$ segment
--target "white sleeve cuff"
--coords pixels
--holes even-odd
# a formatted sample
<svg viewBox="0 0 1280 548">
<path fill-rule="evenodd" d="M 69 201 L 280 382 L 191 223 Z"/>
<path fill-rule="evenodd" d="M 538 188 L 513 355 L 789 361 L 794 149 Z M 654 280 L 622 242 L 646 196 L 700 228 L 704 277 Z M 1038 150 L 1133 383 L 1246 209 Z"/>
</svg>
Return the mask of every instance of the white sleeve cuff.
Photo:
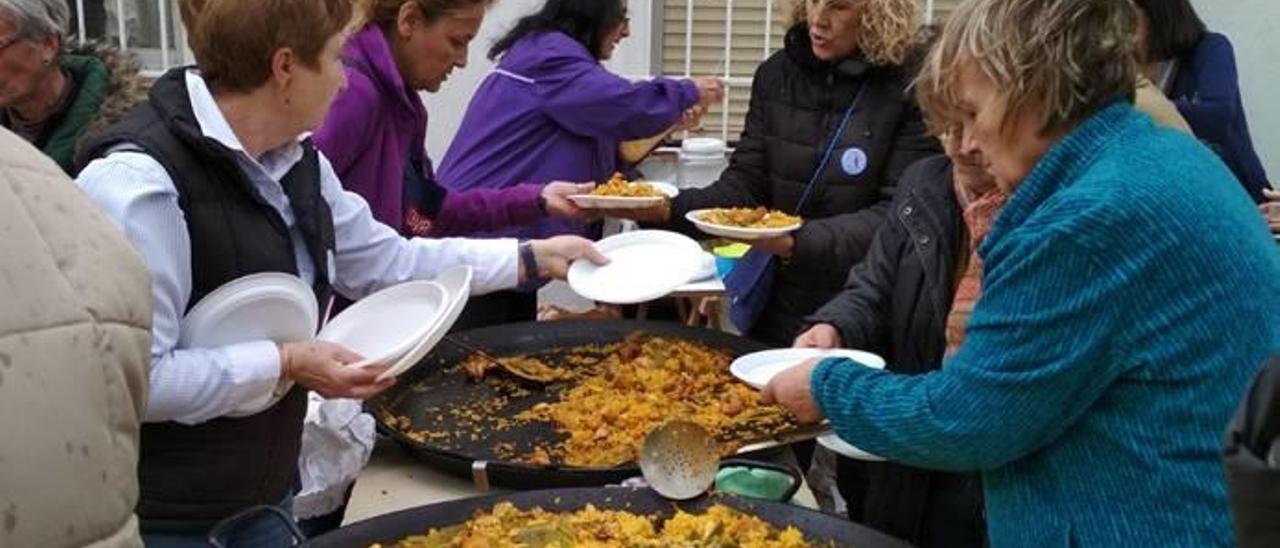
<svg viewBox="0 0 1280 548">
<path fill-rule="evenodd" d="M 268 340 L 206 349 L 202 348 L 178 350 L 160 357 L 153 364 L 150 376 L 151 388 L 145 418 L 146 423 L 172 421 L 189 425 L 200 424 L 248 408 L 264 408 L 270 401 L 281 372 L 280 355 L 276 345 Z"/>
<path fill-rule="evenodd" d="M 432 279 L 449 267 L 461 264 L 470 265 L 473 270 L 471 295 L 479 295 L 514 288 L 519 284 L 519 261 L 518 240 L 510 238 L 496 239 L 475 239 L 459 238 L 433 239 L 415 238 L 410 242 L 424 252 L 417 256 L 418 262 L 414 279 Z M 432 254 L 432 249 L 438 253 Z"/>
<path fill-rule="evenodd" d="M 519 276 L 520 272 L 519 243 L 516 239 L 497 239 L 493 240 L 472 240 L 478 248 L 469 258 L 474 270 L 472 294 L 477 295 L 495 291 L 515 288 L 520 282 Z"/>
<path fill-rule="evenodd" d="M 282 371 L 281 357 L 276 343 L 267 340 L 226 346 L 222 348 L 231 367 L 226 371 L 232 388 L 226 412 L 230 413 L 238 409 L 265 407 L 272 399 Z"/>
</svg>

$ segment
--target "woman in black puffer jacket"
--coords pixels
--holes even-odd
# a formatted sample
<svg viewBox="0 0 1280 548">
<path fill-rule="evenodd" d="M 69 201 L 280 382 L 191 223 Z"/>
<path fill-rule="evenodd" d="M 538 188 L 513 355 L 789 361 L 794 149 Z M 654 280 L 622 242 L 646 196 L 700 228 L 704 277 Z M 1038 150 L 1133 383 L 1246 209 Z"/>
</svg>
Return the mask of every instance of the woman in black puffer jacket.
<svg viewBox="0 0 1280 548">
<path fill-rule="evenodd" d="M 704 189 L 686 190 L 668 206 L 635 214 L 636 219 L 693 235 L 701 234 L 684 217 L 688 211 L 705 208 L 762 206 L 801 215 L 807 222 L 799 231 L 779 239 L 753 243 L 780 258 L 776 277 L 761 317 L 748 333 L 754 338 L 776 346 L 788 346 L 803 326 L 803 319 L 839 292 L 851 267 L 863 258 L 882 222 L 898 178 L 911 163 L 941 151 L 937 141 L 927 133 L 918 109 L 907 89 L 913 75 L 908 60 L 920 52 L 919 11 L 914 0 L 869 0 L 857 3 L 840 0 L 805 0 L 797 6 L 794 26 L 788 32 L 784 48 L 765 61 L 755 74 L 746 125 L 728 167 L 719 181 Z M 795 210 L 822 155 L 856 96 L 857 103 L 802 212 Z"/>
</svg>

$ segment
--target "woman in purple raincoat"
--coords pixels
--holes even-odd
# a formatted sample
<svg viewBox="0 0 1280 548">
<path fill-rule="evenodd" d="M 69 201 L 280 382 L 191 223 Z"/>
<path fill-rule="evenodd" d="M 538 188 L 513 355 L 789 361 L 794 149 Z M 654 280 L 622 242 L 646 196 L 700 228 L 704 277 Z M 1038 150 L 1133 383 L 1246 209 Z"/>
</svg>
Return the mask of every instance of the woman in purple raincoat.
<svg viewBox="0 0 1280 548">
<path fill-rule="evenodd" d="M 490 58 L 499 59 L 495 70 L 484 80 L 473 97 L 458 132 L 440 167 L 440 182 L 454 191 L 509 187 L 519 182 L 576 181 L 605 181 L 613 172 L 626 170 L 618 156 L 620 142 L 654 136 L 681 122 L 685 111 L 699 112 L 722 96 L 722 85 L 715 78 L 630 80 L 609 72 L 600 62 L 610 58 L 618 42 L 629 35 L 625 1 L 576 0 L 548 0 L 539 12 L 523 19 L 490 50 Z M 468 306 L 468 314 L 485 313 L 493 321 L 534 319 L 533 293 L 503 292 L 489 295 Z M 528 238 L 541 234 L 589 234 L 587 224 L 548 218 L 531 227 L 503 230 L 498 234 Z"/>
<path fill-rule="evenodd" d="M 342 51 L 348 85 L 337 97 L 322 127 L 313 135 L 316 144 L 330 160 L 346 188 L 365 197 L 378 221 L 399 229 L 404 235 L 439 237 L 459 235 L 533 223 L 549 215 L 571 219 L 581 214 L 565 196 L 590 191 L 591 185 L 544 181 L 532 184 L 512 184 L 505 188 L 449 192 L 437 183 L 425 146 L 427 113 L 417 92 L 437 92 L 453 68 L 465 66 L 468 48 L 492 0 L 375 0 L 364 3 L 363 26 L 350 39 Z"/>
</svg>

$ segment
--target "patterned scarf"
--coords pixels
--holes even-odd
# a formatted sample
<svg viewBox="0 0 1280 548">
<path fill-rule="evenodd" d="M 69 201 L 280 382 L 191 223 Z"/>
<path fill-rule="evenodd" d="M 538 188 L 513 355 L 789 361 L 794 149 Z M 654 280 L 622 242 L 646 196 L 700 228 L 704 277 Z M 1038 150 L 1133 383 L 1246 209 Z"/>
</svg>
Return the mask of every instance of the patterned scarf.
<svg viewBox="0 0 1280 548">
<path fill-rule="evenodd" d="M 982 261 L 977 251 L 991 229 L 996 217 L 1008 199 L 1008 194 L 996 188 L 967 201 L 963 197 L 970 195 L 957 181 L 955 190 L 963 208 L 963 217 L 968 233 L 968 257 L 958 278 L 952 306 L 946 320 L 945 333 L 947 346 L 945 355 L 949 357 L 957 352 L 964 340 L 966 327 L 975 306 L 981 295 Z"/>
</svg>

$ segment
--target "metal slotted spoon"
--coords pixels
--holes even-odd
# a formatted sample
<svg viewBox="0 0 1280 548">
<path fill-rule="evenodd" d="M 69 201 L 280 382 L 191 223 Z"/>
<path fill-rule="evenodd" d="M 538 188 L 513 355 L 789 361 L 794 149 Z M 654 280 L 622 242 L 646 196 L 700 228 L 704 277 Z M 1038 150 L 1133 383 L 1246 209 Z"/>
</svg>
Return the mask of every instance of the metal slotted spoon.
<svg viewBox="0 0 1280 548">
<path fill-rule="evenodd" d="M 664 497 L 673 500 L 688 500 L 703 494 L 713 485 L 720 463 L 718 446 L 709 432 L 695 423 L 684 421 L 670 421 L 650 431 L 645 437 L 638 461 L 642 475 L 651 488 Z"/>
<path fill-rule="evenodd" d="M 665 498 L 678 501 L 689 500 L 704 495 L 715 483 L 722 466 L 734 466 L 785 475 L 791 481 L 775 500 L 789 501 L 804 483 L 803 477 L 795 467 L 741 458 L 734 458 L 724 461 L 720 460 L 720 449 L 714 438 L 706 429 L 692 422 L 677 420 L 666 423 L 650 431 L 645 437 L 638 460 L 644 480 L 654 491 Z M 755 494 L 741 493 L 750 496 L 759 496 Z"/>
</svg>

